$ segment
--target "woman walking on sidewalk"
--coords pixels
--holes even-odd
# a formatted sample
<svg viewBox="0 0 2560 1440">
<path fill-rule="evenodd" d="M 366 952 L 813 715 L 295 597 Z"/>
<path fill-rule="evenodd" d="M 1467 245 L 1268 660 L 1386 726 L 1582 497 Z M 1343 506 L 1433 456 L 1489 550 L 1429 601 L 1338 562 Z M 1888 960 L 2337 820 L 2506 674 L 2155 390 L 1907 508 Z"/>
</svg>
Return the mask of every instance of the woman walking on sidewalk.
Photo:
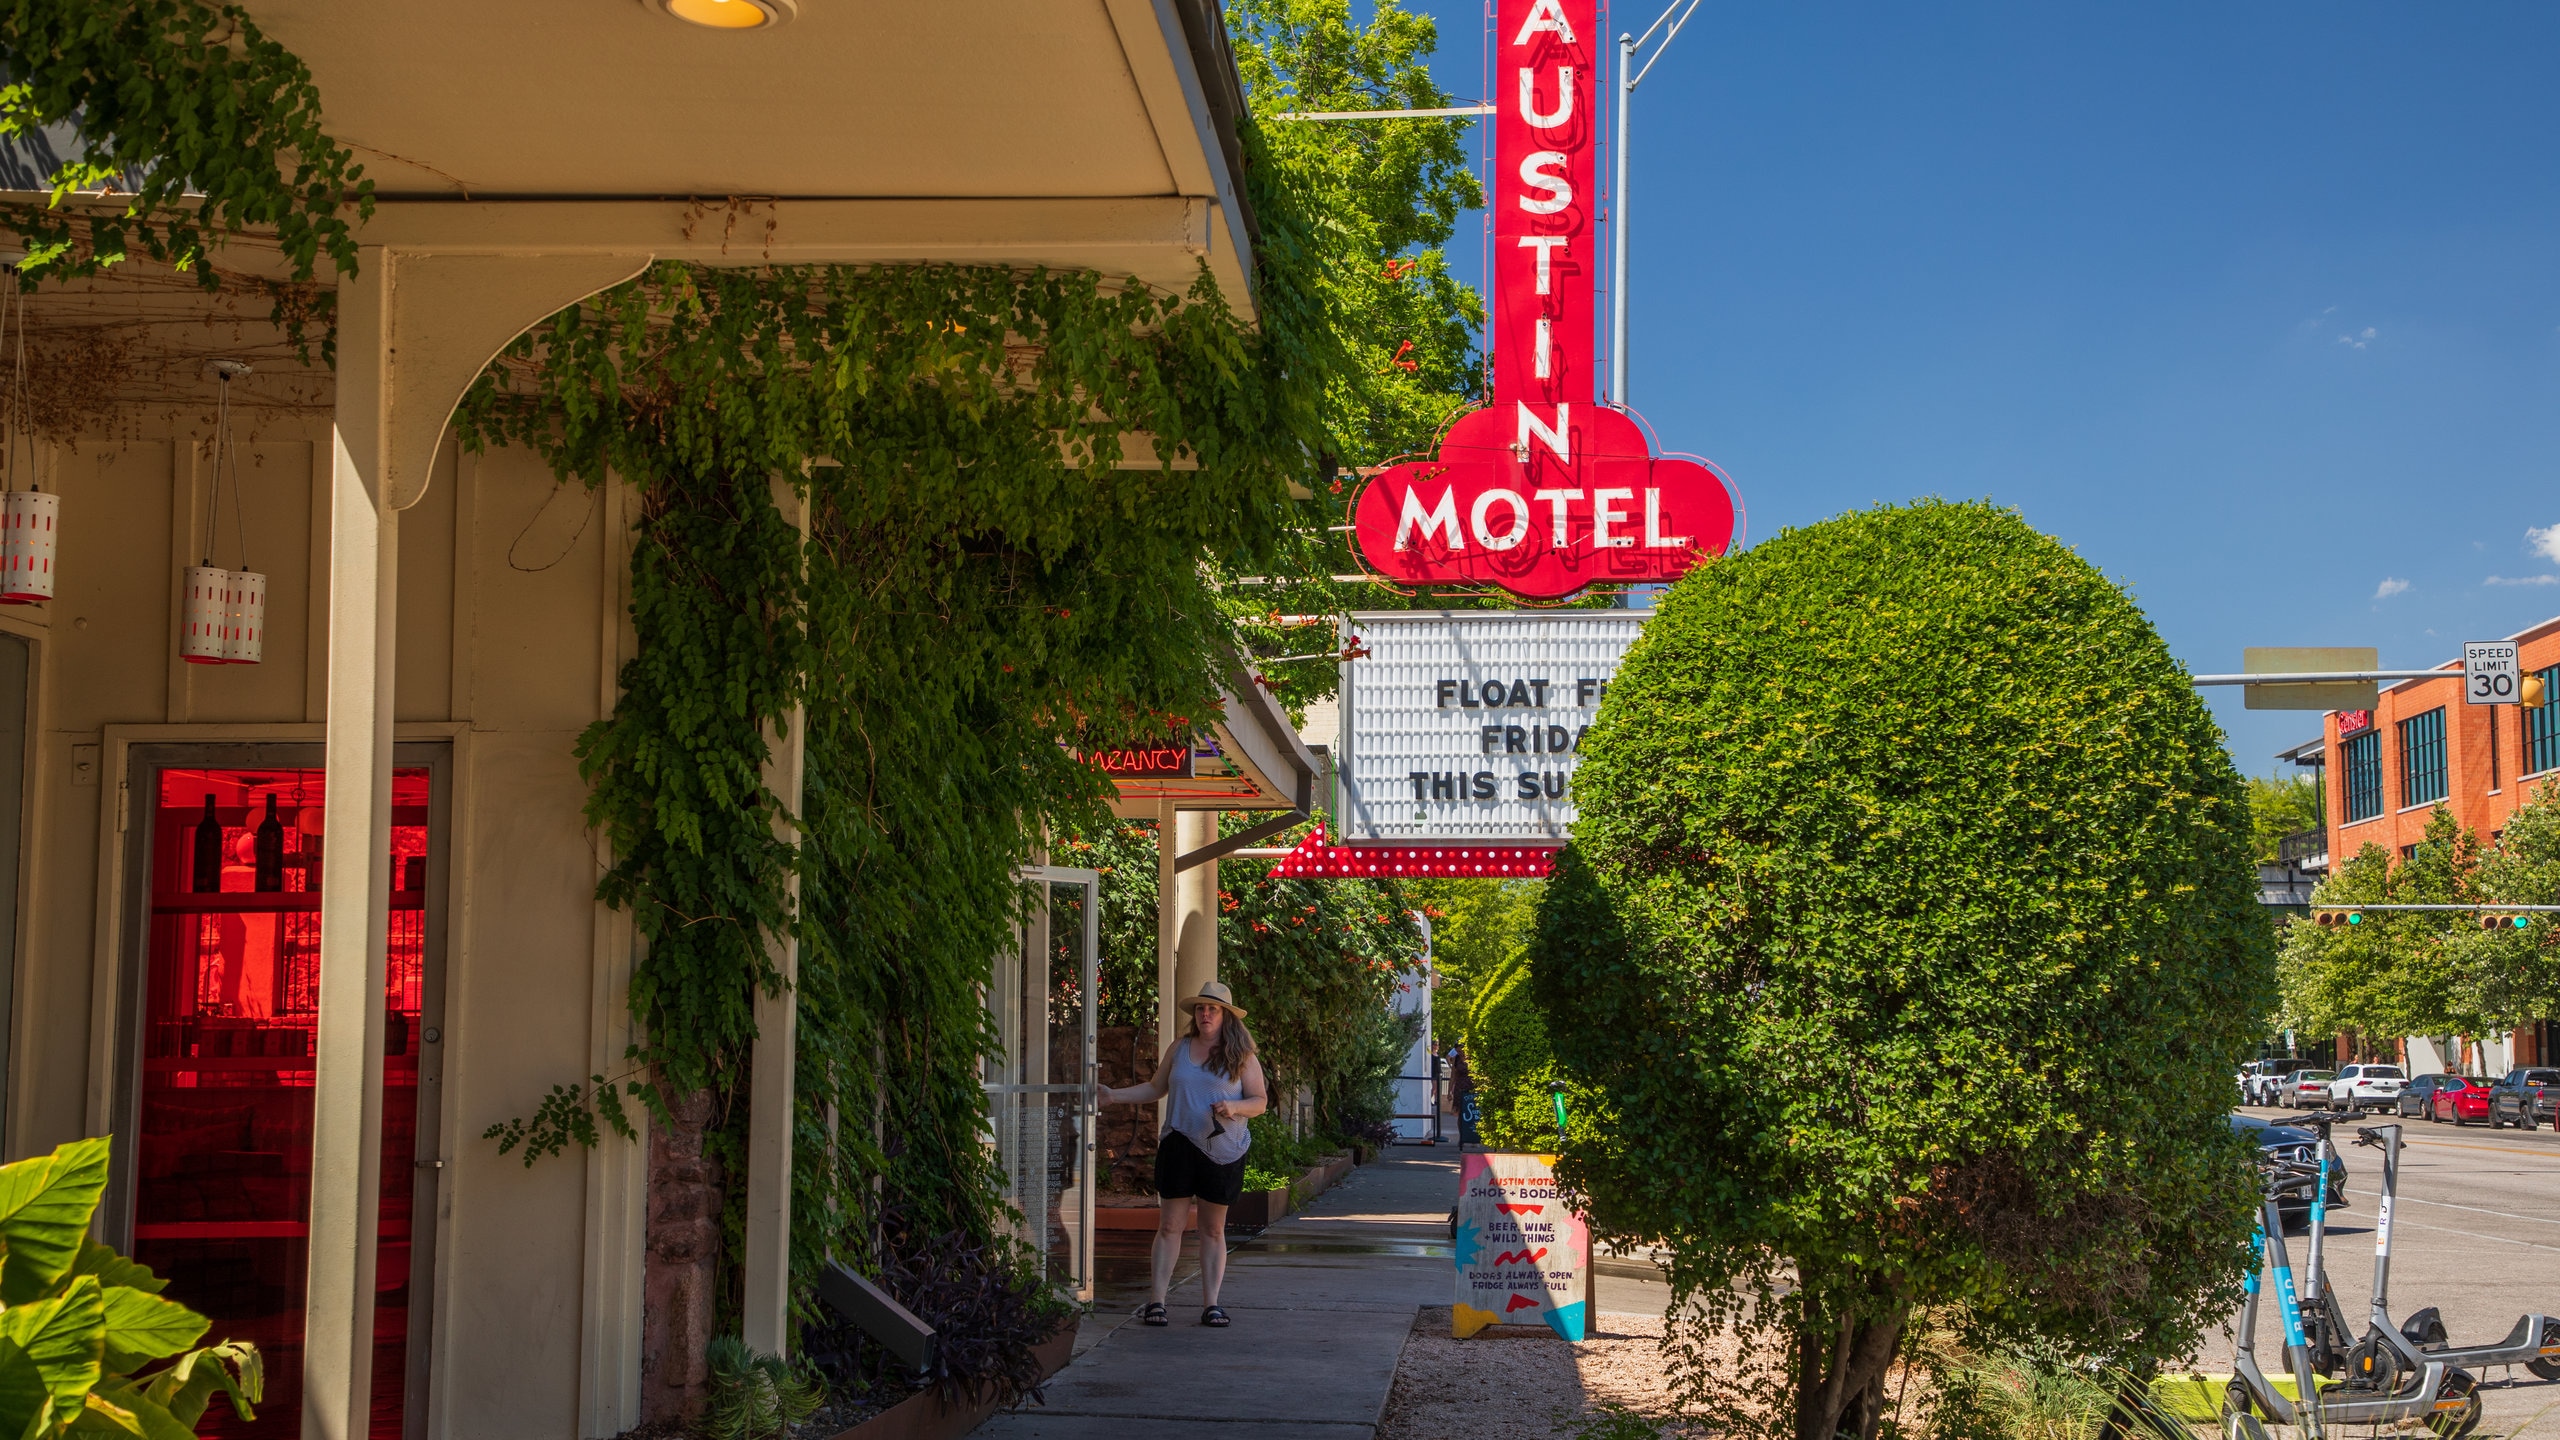
<svg viewBox="0 0 2560 1440">
<path fill-rule="evenodd" d="M 1197 1211 L 1204 1307 L 1200 1323 L 1223 1328 L 1231 1321 L 1218 1302 L 1225 1266 L 1224 1232 L 1228 1209 L 1239 1198 L 1250 1137 L 1246 1121 L 1267 1109 L 1265 1078 L 1241 1010 L 1224 984 L 1209 982 L 1183 1004 L 1188 1016 L 1183 1033 L 1168 1050 L 1150 1083 L 1128 1087 L 1098 1087 L 1102 1104 L 1143 1103 L 1164 1099 L 1155 1178 L 1162 1208 L 1152 1244 L 1152 1299 L 1139 1311 L 1142 1324 L 1167 1325 L 1166 1296 L 1188 1219 Z"/>
</svg>

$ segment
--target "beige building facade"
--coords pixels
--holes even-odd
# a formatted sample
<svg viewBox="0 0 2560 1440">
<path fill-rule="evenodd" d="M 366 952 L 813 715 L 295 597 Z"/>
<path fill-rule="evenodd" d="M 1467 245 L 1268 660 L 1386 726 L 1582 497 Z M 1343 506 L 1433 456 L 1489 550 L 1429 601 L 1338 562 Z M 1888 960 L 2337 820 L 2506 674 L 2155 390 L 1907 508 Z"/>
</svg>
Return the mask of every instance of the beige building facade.
<svg viewBox="0 0 2560 1440">
<path fill-rule="evenodd" d="M 605 858 L 583 820 L 576 737 L 612 709 L 633 638 L 625 613 L 633 492 L 562 484 L 530 453 L 461 454 L 445 424 L 463 388 L 510 339 L 558 308 L 670 258 L 712 265 L 939 262 L 1085 269 L 1178 292 L 1205 266 L 1249 315 L 1252 221 L 1238 197 L 1235 75 L 1214 3 L 1116 0 L 1062 6 L 775 4 L 769 34 L 710 33 L 645 0 L 533 12 L 480 0 L 420 9 L 251 0 L 250 15 L 313 68 L 334 132 L 382 186 L 355 278 L 339 281 L 336 370 L 300 364 L 247 281 L 282 273 L 272 242 L 240 236 L 220 256 L 236 277 L 220 296 L 143 265 L 29 295 L 30 383 L 77 402 L 9 472 L 62 497 L 54 599 L 0 607 L 0 752 L 0 821 L 16 850 L 2 1146 L 15 1158 L 101 1132 L 120 1139 L 102 1235 L 249 1309 L 216 1318 L 267 1348 L 282 1404 L 255 1434 L 610 1437 L 644 1417 L 649 1145 L 615 1140 L 527 1165 L 481 1136 L 560 1085 L 621 1065 L 632 929 L 594 896 Z M 750 1151 L 746 1339 L 783 1349 L 788 1135 L 759 1132 Z M 1218 748 L 1239 760 L 1222 808 L 1299 809 L 1312 794 L 1313 758 L 1246 680 Z M 255 665 L 186 662 L 186 569 L 207 560 L 266 576 L 263 655 Z M 1216 867 L 1168 855 L 1167 899 L 1186 981 L 1215 972 L 1214 895 L 1178 910 Z M 253 365 L 230 389 L 231 465 L 218 465 L 216 357 Z M 1216 836 L 1187 815 L 1173 838 L 1186 853 Z"/>
</svg>

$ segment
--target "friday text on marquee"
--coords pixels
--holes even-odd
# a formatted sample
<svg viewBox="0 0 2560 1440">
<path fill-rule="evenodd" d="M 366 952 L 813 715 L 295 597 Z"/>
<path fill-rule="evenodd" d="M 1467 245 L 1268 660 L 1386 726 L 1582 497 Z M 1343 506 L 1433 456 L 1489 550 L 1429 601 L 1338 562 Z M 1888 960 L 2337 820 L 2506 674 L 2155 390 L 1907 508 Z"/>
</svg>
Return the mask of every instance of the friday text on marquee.
<svg viewBox="0 0 2560 1440">
<path fill-rule="evenodd" d="M 1692 458 L 1655 456 L 1644 430 L 1624 410 L 1597 405 L 1595 387 L 1597 52 L 1596 0 L 1500 0 L 1494 33 L 1496 125 L 1492 198 L 1494 323 L 1489 404 L 1456 420 L 1433 458 L 1389 466 L 1366 484 L 1353 505 L 1353 528 L 1364 560 L 1381 577 L 1408 584 L 1492 584 L 1530 598 L 1558 598 L 1598 582 L 1668 581 L 1733 543 L 1738 511 L 1731 488 L 1715 469 Z"/>
</svg>

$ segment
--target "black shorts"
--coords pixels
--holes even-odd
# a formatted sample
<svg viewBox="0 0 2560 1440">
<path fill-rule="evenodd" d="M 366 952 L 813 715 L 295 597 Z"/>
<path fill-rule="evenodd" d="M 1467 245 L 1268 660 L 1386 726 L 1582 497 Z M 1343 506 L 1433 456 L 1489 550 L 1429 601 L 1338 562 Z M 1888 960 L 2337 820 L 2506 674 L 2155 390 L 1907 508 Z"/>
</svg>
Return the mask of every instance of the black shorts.
<svg viewBox="0 0 2560 1440">
<path fill-rule="evenodd" d="M 1155 1171 L 1157 1191 L 1164 1199 L 1195 1199 L 1200 1202 L 1224 1207 L 1234 1205 L 1240 1197 L 1246 1160 L 1242 1157 L 1223 1165 L 1212 1162 L 1194 1143 L 1181 1133 L 1169 1132 L 1161 1138 L 1156 1156 Z"/>
</svg>

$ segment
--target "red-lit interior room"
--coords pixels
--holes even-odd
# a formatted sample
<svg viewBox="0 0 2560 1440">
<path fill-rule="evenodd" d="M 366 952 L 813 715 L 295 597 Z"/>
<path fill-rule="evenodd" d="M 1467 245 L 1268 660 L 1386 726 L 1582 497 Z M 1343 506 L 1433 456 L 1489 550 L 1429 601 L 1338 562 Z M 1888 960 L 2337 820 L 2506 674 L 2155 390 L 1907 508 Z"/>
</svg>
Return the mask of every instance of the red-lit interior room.
<svg viewBox="0 0 2560 1440">
<path fill-rule="evenodd" d="M 206 1436 L 289 1436 L 300 1432 L 300 1349 L 307 1279 L 315 1034 L 318 1015 L 321 838 L 327 825 L 322 771 L 296 768 L 169 768 L 158 771 L 148 845 L 148 965 L 142 1007 L 138 1151 L 131 1184 L 133 1253 L 170 1281 L 170 1294 L 211 1317 L 221 1335 L 254 1341 L 267 1359 L 267 1402 L 251 1423 L 218 1404 L 205 1417 Z M 401 1180 L 415 1173 L 426 975 L 430 779 L 426 768 L 398 768 L 393 779 L 385 1017 L 372 1435 L 400 1435 L 409 1320 L 413 1193 Z"/>
</svg>

